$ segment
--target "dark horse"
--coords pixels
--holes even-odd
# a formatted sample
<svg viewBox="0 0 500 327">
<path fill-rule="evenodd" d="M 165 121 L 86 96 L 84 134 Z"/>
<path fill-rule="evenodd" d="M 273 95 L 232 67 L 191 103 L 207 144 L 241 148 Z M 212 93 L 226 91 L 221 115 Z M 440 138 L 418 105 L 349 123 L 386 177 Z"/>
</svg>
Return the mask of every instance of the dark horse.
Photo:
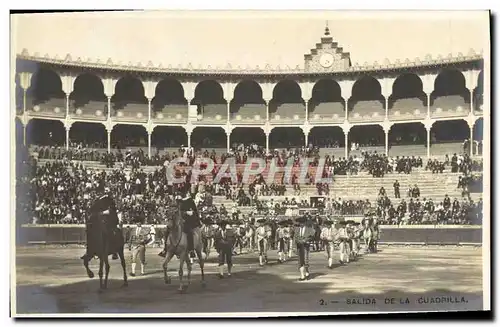
<svg viewBox="0 0 500 327">
<path fill-rule="evenodd" d="M 118 254 L 123 271 L 123 287 L 128 285 L 127 277 L 124 254 L 124 236 L 120 229 L 117 228 L 118 220 L 114 201 L 109 195 L 104 195 L 96 200 L 90 208 L 90 214 L 87 223 L 87 251 L 82 257 L 84 266 L 90 279 L 95 276 L 89 267 L 89 263 L 95 255 L 99 258 L 99 268 L 100 290 L 106 289 L 107 285 L 110 267 L 108 255 Z M 103 265 L 106 268 L 104 281 L 103 279 Z"/>
</svg>

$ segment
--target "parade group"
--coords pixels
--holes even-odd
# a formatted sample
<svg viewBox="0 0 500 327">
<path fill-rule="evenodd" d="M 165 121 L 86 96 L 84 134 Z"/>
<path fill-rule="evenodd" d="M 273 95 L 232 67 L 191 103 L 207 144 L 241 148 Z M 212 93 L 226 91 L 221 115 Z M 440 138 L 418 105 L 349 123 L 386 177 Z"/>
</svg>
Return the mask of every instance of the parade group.
<svg viewBox="0 0 500 327">
<path fill-rule="evenodd" d="M 227 264 L 227 276 L 231 276 L 232 256 L 241 253 L 246 249 L 250 251 L 257 250 L 261 267 L 266 264 L 268 251 L 278 251 L 278 262 L 284 262 L 290 259 L 295 251 L 298 257 L 300 281 L 309 277 L 309 255 L 311 251 L 326 251 L 327 267 L 333 268 L 335 248 L 339 251 L 341 264 L 347 264 L 359 255 L 362 243 L 366 252 L 377 252 L 377 240 L 380 236 L 379 223 L 403 223 L 405 215 L 409 217 L 409 222 L 425 222 L 426 210 L 437 217 L 437 222 L 451 221 L 461 223 L 468 223 L 482 211 L 482 202 L 476 204 L 469 199 L 461 204 L 445 196 L 445 201 L 434 208 L 431 198 L 420 203 L 417 184 L 409 192 L 410 202 L 407 209 L 403 200 L 397 209 L 392 206 L 385 191 L 381 189 L 376 209 L 364 202 L 350 204 L 340 199 L 324 203 L 318 208 L 326 215 L 312 215 L 309 210 L 300 215 L 298 210 L 284 216 L 269 214 L 264 218 L 258 215 L 243 216 L 237 211 L 238 206 L 251 205 L 258 209 L 266 206 L 258 200 L 267 186 L 257 189 L 259 176 L 248 187 L 248 196 L 240 184 L 235 192 L 227 192 L 225 197 L 239 204 L 233 213 L 210 215 L 209 198 L 214 194 L 220 194 L 222 184 L 200 183 L 196 185 L 168 183 L 162 167 L 148 174 L 142 171 L 139 159 L 141 154 L 127 153 L 122 158 L 124 165 L 131 167 L 131 174 L 125 175 L 123 167 L 109 172 L 85 169 L 80 162 L 68 160 L 72 153 L 63 151 L 55 157 L 41 149 L 36 157 L 56 159 L 41 165 L 26 152 L 26 156 L 21 161 L 24 165 L 19 175 L 18 192 L 28 194 L 27 201 L 18 203 L 21 209 L 34 216 L 34 222 L 49 223 L 88 223 L 88 213 L 93 203 L 103 196 L 113 199 L 109 208 L 105 208 L 98 214 L 116 217 L 116 223 L 112 224 L 121 234 L 132 253 L 131 275 L 135 276 L 137 263 L 141 268 L 141 274 L 145 273 L 147 245 L 161 243 L 166 247 L 159 255 L 164 256 L 166 252 L 168 232 L 154 225 L 163 223 L 170 213 L 168 208 L 179 208 L 185 221 L 185 232 L 192 251 L 193 230 L 199 230 L 205 258 L 209 256 L 213 247 L 219 254 L 219 276 L 224 277 L 223 269 Z M 360 161 L 353 157 L 332 160 L 327 166 L 332 174 L 355 174 L 362 169 L 377 178 L 391 172 L 410 174 L 413 167 L 422 167 L 422 161 L 415 157 L 389 158 L 383 155 L 365 153 Z M 470 178 L 470 172 L 481 170 L 481 166 L 466 155 L 456 155 L 442 163 L 437 161 L 427 163 L 427 169 L 442 173 L 442 167 L 448 167 L 464 176 L 459 187 L 468 188 L 465 178 Z M 352 211 L 365 216 L 361 223 L 342 217 Z M 283 161 L 289 156 L 313 155 L 310 151 L 291 152 L 282 157 Z M 399 184 L 396 180 L 394 187 L 395 198 L 399 198 Z M 245 150 L 247 156 L 258 155 L 250 149 Z M 135 228 L 122 225 L 138 222 Z M 142 223 L 150 223 L 149 227 L 142 227 Z M 180 153 L 186 155 L 187 151 L 181 149 Z M 323 210 L 331 204 L 331 210 Z M 267 211 L 272 213 L 276 207 Z"/>
</svg>

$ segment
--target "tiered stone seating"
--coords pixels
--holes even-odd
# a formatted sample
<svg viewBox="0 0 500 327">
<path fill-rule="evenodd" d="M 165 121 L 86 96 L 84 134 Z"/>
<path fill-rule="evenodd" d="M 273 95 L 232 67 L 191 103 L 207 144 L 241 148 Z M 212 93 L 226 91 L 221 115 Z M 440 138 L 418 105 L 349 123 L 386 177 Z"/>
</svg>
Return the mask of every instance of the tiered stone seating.
<svg viewBox="0 0 500 327">
<path fill-rule="evenodd" d="M 375 152 L 375 151 L 380 154 L 384 154 L 385 152 L 385 146 L 362 146 L 357 150 L 349 151 L 349 155 L 352 156 L 361 156 L 362 152 Z"/>
<path fill-rule="evenodd" d="M 66 98 L 53 98 L 41 100 L 31 98 L 27 98 L 27 110 L 32 112 L 38 115 L 44 116 L 57 117 L 65 117 L 66 113 Z"/>
<path fill-rule="evenodd" d="M 413 145 L 394 145 L 389 148 L 389 156 L 414 156 L 419 157 L 417 156 L 425 157 L 427 154 L 427 150 L 425 146 L 426 145 L 417 144 Z"/>
<path fill-rule="evenodd" d="M 125 104 L 121 105 L 114 105 L 115 111 L 114 119 L 119 120 L 131 120 L 144 122 L 148 120 L 148 104 L 130 103 Z"/>
<path fill-rule="evenodd" d="M 319 149 L 319 153 L 321 157 L 325 157 L 326 155 L 333 156 L 336 158 L 346 157 L 345 156 L 345 148 L 341 147 L 343 148 L 321 148 Z"/>
<path fill-rule="evenodd" d="M 246 124 L 251 123 L 263 123 L 266 119 L 266 106 L 263 104 L 244 104 L 239 107 L 238 111 L 232 114 L 231 119 L 232 123 L 239 124 L 237 123 L 242 123 Z M 235 105 L 238 106 L 240 105 Z"/>
<path fill-rule="evenodd" d="M 349 115 L 349 120 L 353 122 L 366 121 L 383 121 L 385 118 L 385 110 L 384 105 L 381 101 L 377 100 L 370 100 L 368 101 L 359 101 L 355 103 Z"/>
<path fill-rule="evenodd" d="M 427 115 L 427 107 L 426 103 L 419 98 L 415 97 L 416 98 L 409 98 L 399 99 L 395 101 L 392 107 L 388 110 L 389 119 L 394 120 L 417 119 L 424 119 Z"/>
<path fill-rule="evenodd" d="M 443 156 L 444 158 L 444 154 L 453 155 L 451 154 L 456 153 L 458 154 L 463 152 L 463 143 L 453 142 L 449 142 L 451 143 L 440 143 L 432 144 L 430 150 L 432 156 L 437 155 Z"/>
<path fill-rule="evenodd" d="M 315 106 L 314 109 L 309 111 L 309 120 L 312 122 L 343 122 L 345 119 L 344 103 L 340 102 L 326 102 L 324 103 L 320 103 Z"/>
<path fill-rule="evenodd" d="M 74 100 L 71 105 L 73 109 L 70 112 L 70 116 L 74 118 L 82 117 L 82 118 L 103 120 L 107 119 L 107 101 L 83 100 Z"/>
<path fill-rule="evenodd" d="M 269 114 L 270 122 L 271 120 L 274 124 L 285 123 L 299 123 L 305 119 L 305 105 L 298 103 L 285 103 L 278 105 L 275 112 Z"/>
<path fill-rule="evenodd" d="M 182 123 L 187 121 L 188 113 L 188 109 L 187 105 L 178 104 L 155 105 L 154 111 L 151 116 L 152 120 L 156 122 L 170 122 L 174 121 L 177 122 Z"/>
<path fill-rule="evenodd" d="M 442 96 L 436 98 L 431 106 L 431 117 L 440 117 L 461 116 L 465 115 L 469 112 L 470 108 L 470 103 L 467 102 L 463 96 L 459 95 L 451 95 L 447 96 Z"/>
</svg>

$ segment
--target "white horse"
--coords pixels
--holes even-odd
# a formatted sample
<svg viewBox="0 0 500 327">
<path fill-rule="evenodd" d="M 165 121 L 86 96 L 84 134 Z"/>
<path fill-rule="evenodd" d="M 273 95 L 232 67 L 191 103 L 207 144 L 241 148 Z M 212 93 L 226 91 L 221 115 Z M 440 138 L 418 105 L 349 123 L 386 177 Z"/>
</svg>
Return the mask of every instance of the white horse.
<svg viewBox="0 0 500 327">
<path fill-rule="evenodd" d="M 371 227 L 371 224 L 369 219 L 364 219 L 363 222 L 363 232 L 362 236 L 364 241 L 365 247 L 365 253 L 367 253 L 371 252 L 371 250 L 373 239 L 373 231 Z"/>
<path fill-rule="evenodd" d="M 184 226 L 184 222 L 182 218 L 179 209 L 167 219 L 167 235 L 166 255 L 163 263 L 164 279 L 166 284 L 171 284 L 171 278 L 168 274 L 168 264 L 174 255 L 179 256 L 179 279 L 180 283 L 179 288 L 179 292 L 184 292 L 187 288 L 183 283 L 183 269 L 184 263 L 186 263 L 188 272 L 187 278 L 189 286 L 191 279 L 192 263 L 189 257 L 187 238 L 186 234 L 183 230 Z M 205 286 L 204 273 L 204 259 L 202 253 L 203 249 L 203 245 L 200 228 L 196 227 L 193 231 L 193 238 L 194 250 L 197 256 L 201 271 L 201 282 L 203 287 Z"/>
</svg>

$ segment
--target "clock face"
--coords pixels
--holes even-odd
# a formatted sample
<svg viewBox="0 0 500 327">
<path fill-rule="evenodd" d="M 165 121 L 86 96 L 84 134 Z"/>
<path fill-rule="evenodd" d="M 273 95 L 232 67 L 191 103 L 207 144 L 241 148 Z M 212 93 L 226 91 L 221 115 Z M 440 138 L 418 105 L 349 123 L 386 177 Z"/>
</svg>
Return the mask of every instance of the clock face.
<svg viewBox="0 0 500 327">
<path fill-rule="evenodd" d="M 326 53 L 321 56 L 319 61 L 320 65 L 324 67 L 325 68 L 331 67 L 333 65 L 334 59 L 333 55 L 329 53 Z"/>
</svg>

